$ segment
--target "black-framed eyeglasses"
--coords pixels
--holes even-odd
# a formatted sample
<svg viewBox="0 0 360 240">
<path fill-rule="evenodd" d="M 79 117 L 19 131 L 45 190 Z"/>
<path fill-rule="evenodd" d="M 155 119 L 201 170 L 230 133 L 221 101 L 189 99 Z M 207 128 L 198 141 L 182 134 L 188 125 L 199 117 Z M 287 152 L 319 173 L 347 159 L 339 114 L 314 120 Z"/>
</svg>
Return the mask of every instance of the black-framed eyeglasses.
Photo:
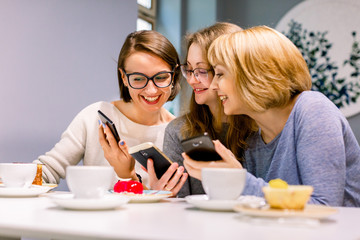
<svg viewBox="0 0 360 240">
<path fill-rule="evenodd" d="M 191 78 L 192 73 L 193 74 L 195 78 L 199 81 L 203 81 L 201 82 L 208 80 L 208 73 L 213 71 L 212 69 L 196 68 L 192 70 L 189 69 L 187 64 L 184 64 L 180 66 L 181 70 L 183 76 L 187 79 Z"/>
<path fill-rule="evenodd" d="M 150 79 L 153 82 L 156 87 L 161 88 L 165 88 L 171 85 L 171 84 L 173 80 L 174 71 L 163 71 L 156 74 L 151 77 L 149 77 L 142 73 L 136 72 L 128 74 L 126 73 L 124 69 L 122 69 L 125 75 L 127 76 L 128 82 L 131 88 L 136 89 L 141 89 L 146 87 Z"/>
</svg>

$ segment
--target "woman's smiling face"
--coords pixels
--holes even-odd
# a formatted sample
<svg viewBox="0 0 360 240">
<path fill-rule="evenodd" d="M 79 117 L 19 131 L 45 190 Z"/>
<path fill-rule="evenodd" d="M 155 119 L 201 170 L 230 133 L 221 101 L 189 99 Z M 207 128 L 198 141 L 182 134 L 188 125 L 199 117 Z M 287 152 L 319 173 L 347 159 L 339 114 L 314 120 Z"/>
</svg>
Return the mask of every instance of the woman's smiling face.
<svg viewBox="0 0 360 240">
<path fill-rule="evenodd" d="M 148 112 L 152 112 L 160 110 L 162 106 L 166 103 L 168 99 L 171 94 L 172 85 L 164 88 L 159 88 L 154 85 L 153 81 L 149 81 L 145 88 L 139 89 L 134 89 L 129 86 L 128 80 L 126 75 L 121 70 L 124 85 L 128 87 L 130 95 L 135 106 L 140 108 Z M 135 52 L 129 56 L 125 62 L 125 66 L 124 69 L 127 74 L 136 73 L 134 72 L 141 73 L 149 77 L 151 77 L 160 72 L 166 71 L 170 72 L 171 71 L 170 67 L 164 60 L 159 57 L 155 55 L 144 52 Z"/>
<path fill-rule="evenodd" d="M 192 87 L 195 95 L 195 100 L 197 104 L 204 104 L 209 105 L 217 102 L 217 93 L 209 88 L 213 78 L 213 74 L 210 70 L 207 74 L 208 78 L 200 81 L 196 79 L 193 72 L 190 78 L 187 79 L 188 84 Z M 189 70 L 200 69 L 208 70 L 211 68 L 207 60 L 203 58 L 203 54 L 202 50 L 198 44 L 193 43 L 188 49 L 187 64 Z"/>
<path fill-rule="evenodd" d="M 221 101 L 223 105 L 224 109 L 224 114 L 228 115 L 248 114 L 248 109 L 242 101 L 237 90 L 237 87 L 235 83 L 236 79 L 227 68 L 222 65 L 216 65 L 214 68 L 215 76 L 210 87 L 213 90 L 217 91 L 217 94 Z"/>
</svg>

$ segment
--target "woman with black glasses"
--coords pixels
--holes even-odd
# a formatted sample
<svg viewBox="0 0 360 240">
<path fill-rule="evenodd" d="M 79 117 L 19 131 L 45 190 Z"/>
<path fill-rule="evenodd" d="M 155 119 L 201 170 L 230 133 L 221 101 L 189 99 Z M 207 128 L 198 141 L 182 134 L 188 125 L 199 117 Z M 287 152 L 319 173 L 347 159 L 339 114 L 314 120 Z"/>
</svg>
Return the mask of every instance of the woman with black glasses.
<svg viewBox="0 0 360 240">
<path fill-rule="evenodd" d="M 113 102 L 97 102 L 85 108 L 77 115 L 63 134 L 60 140 L 51 151 L 39 157 L 35 162 L 44 163 L 43 178 L 46 182 L 58 183 L 61 178 L 65 178 L 65 168 L 70 165 L 76 165 L 83 159 L 84 165 L 112 165 L 119 177 L 139 180 L 137 173 L 141 175 L 146 186 L 147 181 L 146 174 L 139 166 L 135 165 L 135 160 L 128 154 L 128 147 L 134 146 L 144 142 L 153 142 L 158 148 L 162 149 L 165 129 L 168 123 L 175 118 L 172 114 L 163 107 L 166 102 L 173 100 L 179 91 L 180 69 L 178 55 L 173 45 L 162 35 L 154 31 L 138 31 L 128 35 L 119 54 L 117 70 L 121 99 Z M 116 142 L 108 127 L 99 126 L 98 110 L 104 113 L 114 122 L 121 139 L 120 143 Z M 179 171 L 179 176 L 182 177 L 183 166 Z M 173 164 L 176 169 L 177 164 Z"/>
<path fill-rule="evenodd" d="M 256 128 L 253 124 L 253 121 L 246 117 L 226 117 L 216 92 L 209 88 L 214 76 L 214 71 L 207 58 L 208 49 L 211 43 L 219 36 L 223 34 L 240 31 L 242 30 L 239 26 L 229 23 L 220 22 L 191 34 L 186 37 L 187 49 L 186 63 L 180 66 L 182 73 L 193 90 L 191 99 L 189 112 L 171 122 L 166 129 L 164 141 L 164 152 L 172 161 L 177 162 L 182 168 L 183 160 L 181 153 L 184 151 L 181 144 L 181 140 L 203 134 L 207 132 L 212 139 L 218 139 L 233 150 L 238 160 L 242 162 L 244 149 L 246 145 L 245 138 Z M 169 190 L 181 197 L 192 194 L 205 194 L 201 182 L 197 179 L 190 177 L 180 190 L 177 177 L 171 177 L 176 169 L 169 168 L 167 172 L 160 179 L 156 179 L 151 160 L 147 163 L 151 188 Z M 236 127 L 229 127 L 229 121 L 236 122 Z"/>
</svg>

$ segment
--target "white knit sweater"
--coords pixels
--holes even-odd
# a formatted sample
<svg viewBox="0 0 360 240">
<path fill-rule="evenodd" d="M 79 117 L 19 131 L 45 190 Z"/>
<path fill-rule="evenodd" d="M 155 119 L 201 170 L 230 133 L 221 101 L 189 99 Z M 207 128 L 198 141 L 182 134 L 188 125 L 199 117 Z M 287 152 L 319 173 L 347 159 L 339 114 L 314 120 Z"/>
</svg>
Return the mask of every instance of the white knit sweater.
<svg viewBox="0 0 360 240">
<path fill-rule="evenodd" d="M 40 156 L 33 162 L 45 164 L 43 171 L 43 178 L 45 182 L 52 183 L 59 183 L 61 177 L 65 179 L 66 167 L 70 165 L 77 165 L 83 158 L 83 165 L 110 165 L 104 157 L 103 151 L 99 142 L 98 129 L 99 123 L 99 119 L 97 111 L 100 110 L 108 116 L 114 123 L 122 140 L 125 140 L 126 144 L 130 147 L 146 142 L 153 142 L 158 148 L 162 150 L 163 144 L 164 132 L 167 124 L 148 126 L 139 124 L 132 121 L 120 112 L 113 104 L 106 102 L 97 102 L 86 107 L 76 116 L 68 127 L 63 133 L 59 142 L 48 152 Z M 135 171 L 142 176 L 144 184 L 148 185 L 148 178 L 146 173 L 140 167 L 136 161 Z"/>
</svg>

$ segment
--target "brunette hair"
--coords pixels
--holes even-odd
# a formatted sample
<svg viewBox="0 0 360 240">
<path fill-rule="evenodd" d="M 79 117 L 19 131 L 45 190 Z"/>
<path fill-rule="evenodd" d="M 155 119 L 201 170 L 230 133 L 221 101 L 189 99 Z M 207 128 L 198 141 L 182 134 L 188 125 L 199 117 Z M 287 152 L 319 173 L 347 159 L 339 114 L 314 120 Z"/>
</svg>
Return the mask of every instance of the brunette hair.
<svg viewBox="0 0 360 240">
<path fill-rule="evenodd" d="M 184 138 L 191 137 L 207 132 L 212 139 L 218 139 L 224 127 L 221 120 L 224 113 L 220 98 L 218 102 L 218 113 L 214 116 L 207 105 L 200 105 L 196 103 L 194 93 L 192 93 L 189 109 L 189 112 L 185 114 L 185 123 L 181 130 L 182 135 Z M 187 35 L 185 39 L 187 44 L 187 48 L 186 60 L 187 58 L 189 49 L 192 44 L 196 44 L 202 49 L 203 57 L 208 62 L 207 52 L 212 42 L 218 37 L 224 34 L 241 31 L 242 29 L 238 26 L 234 24 L 223 22 L 219 22 L 211 26 L 200 30 L 194 33 Z M 239 160 L 242 158 L 243 152 L 246 146 L 245 140 L 254 129 L 253 120 L 245 116 L 240 116 L 236 118 L 230 117 L 227 119 L 231 122 L 237 122 L 237 126 L 230 124 L 226 137 L 226 141 L 224 144 L 231 149 L 231 150 Z M 210 70 L 214 73 L 212 66 Z"/>
<path fill-rule="evenodd" d="M 127 36 L 119 54 L 118 61 L 117 70 L 118 78 L 118 82 L 120 90 L 120 97 L 126 102 L 131 102 L 131 97 L 128 88 L 124 85 L 121 73 L 119 69 L 124 69 L 125 63 L 128 57 L 135 52 L 143 52 L 154 55 L 164 60 L 174 71 L 174 75 L 172 84 L 171 95 L 167 101 L 170 101 L 174 99 L 178 93 L 180 89 L 180 61 L 177 52 L 175 48 L 167 38 L 161 34 L 155 31 L 144 30 L 142 31 L 136 31 L 131 33 Z"/>
<path fill-rule="evenodd" d="M 235 33 L 227 34 L 220 37 L 214 41 L 209 50 L 208 55 L 209 60 L 212 65 L 221 65 L 228 69 L 236 81 L 238 96 L 251 110 L 258 112 L 262 112 L 270 108 L 281 107 L 286 105 L 296 95 L 304 91 L 311 89 L 311 77 L 306 63 L 302 55 L 295 45 L 285 36 L 279 32 L 267 26 L 257 26 Z"/>
</svg>

